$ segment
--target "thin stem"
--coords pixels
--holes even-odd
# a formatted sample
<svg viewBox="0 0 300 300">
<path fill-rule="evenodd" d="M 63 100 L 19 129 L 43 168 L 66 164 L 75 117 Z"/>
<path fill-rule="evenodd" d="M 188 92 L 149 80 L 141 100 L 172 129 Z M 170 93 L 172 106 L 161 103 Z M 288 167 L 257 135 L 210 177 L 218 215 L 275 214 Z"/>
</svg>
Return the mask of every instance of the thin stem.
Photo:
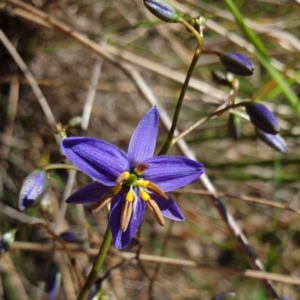
<svg viewBox="0 0 300 300">
<path fill-rule="evenodd" d="M 60 164 L 49 164 L 47 165 L 42 167 L 43 170 L 46 171 L 58 169 L 66 169 L 77 170 L 78 172 L 78 167 L 77 169 L 74 165 Z"/>
<path fill-rule="evenodd" d="M 189 84 L 189 81 L 192 75 L 194 69 L 201 54 L 201 47 L 197 47 L 192 61 L 190 66 L 184 83 L 182 87 L 180 95 L 178 100 L 177 103 L 174 114 L 173 119 L 172 125 L 169 132 L 168 137 L 162 149 L 160 150 L 159 155 L 161 155 L 166 154 L 169 149 L 172 145 L 172 140 L 176 129 L 179 116 L 184 97 Z"/>
<path fill-rule="evenodd" d="M 78 300 L 86 300 L 92 286 L 95 281 L 104 261 L 111 243 L 112 239 L 111 233 L 109 225 L 108 225 L 102 244 L 91 271 L 78 297 Z"/>
<path fill-rule="evenodd" d="M 184 137 L 200 125 L 209 120 L 213 119 L 219 115 L 223 114 L 224 112 L 234 108 L 241 107 L 245 106 L 246 103 L 249 103 L 249 101 L 245 101 L 237 104 L 230 105 L 224 108 L 217 111 L 215 111 L 197 121 L 185 130 L 172 139 L 170 147 L 177 143 L 178 141 L 179 140 Z"/>
</svg>

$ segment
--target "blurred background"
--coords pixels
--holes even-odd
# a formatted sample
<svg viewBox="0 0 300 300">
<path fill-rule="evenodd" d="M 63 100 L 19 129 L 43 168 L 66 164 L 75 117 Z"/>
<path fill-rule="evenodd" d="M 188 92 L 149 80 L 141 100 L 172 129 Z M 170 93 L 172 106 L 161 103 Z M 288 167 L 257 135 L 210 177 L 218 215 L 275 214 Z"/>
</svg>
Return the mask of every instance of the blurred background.
<svg viewBox="0 0 300 300">
<path fill-rule="evenodd" d="M 66 205 L 63 200 L 73 191 L 91 181 L 84 174 L 61 170 L 52 172 L 49 190 L 40 206 L 22 213 L 17 211 L 19 190 L 25 177 L 37 167 L 50 163 L 62 163 L 64 159 L 54 135 L 54 123 L 59 122 L 65 125 L 75 121 L 79 126 L 68 130 L 69 135 L 91 136 L 110 142 L 126 151 L 130 137 L 136 125 L 151 105 L 139 87 L 144 82 L 155 97 L 158 104 L 172 117 L 178 96 L 196 46 L 196 40 L 179 24 L 163 23 L 148 12 L 141 0 L 79 1 L 34 0 L 26 2 L 6 1 L 0 3 L 0 28 L 24 61 L 50 108 L 55 122 L 45 116 L 45 105 L 41 104 L 24 75 L 4 44 L 0 41 L 0 170 L 1 224 L 0 231 L 2 235 L 14 228 L 19 229 L 8 253 L 3 253 L 0 262 L 0 295 L 5 299 L 47 299 L 49 271 L 61 272 L 62 282 L 55 299 L 76 299 L 78 284 L 68 257 L 57 249 L 61 246 L 44 226 L 24 226 L 36 220 L 46 220 L 57 235 L 70 230 L 77 236 L 73 254 L 83 275 L 87 275 L 103 237 L 107 223 L 105 211 L 92 215 L 90 207 Z M 190 148 L 204 165 L 208 176 L 221 196 L 223 202 L 249 240 L 251 246 L 269 272 L 300 277 L 300 235 L 299 162 L 300 132 L 299 117 L 276 82 L 260 64 L 255 55 L 254 46 L 248 42 L 223 1 L 182 0 L 170 2 L 187 18 L 201 16 L 208 18 L 204 34 L 204 48 L 222 52 L 237 51 L 249 57 L 255 66 L 254 76 L 239 79 L 238 100 L 263 101 L 277 117 L 287 146 L 287 154 L 276 152 L 257 138 L 251 123 L 241 120 L 241 137 L 235 141 L 228 131 L 228 113 L 203 124 L 185 138 Z M 268 299 L 259 280 L 240 276 L 226 271 L 251 269 L 248 262 L 201 186 L 197 183 L 187 187 L 190 191 L 172 194 L 186 218 L 185 222 L 177 223 L 166 220 L 165 227 L 160 227 L 149 212 L 145 214 L 140 235 L 125 251 L 136 253 L 137 249 L 146 254 L 189 260 L 208 266 L 205 270 L 171 263 L 159 264 L 138 259 L 123 261 L 121 255 L 112 246 L 101 274 L 103 293 L 112 299 L 211 299 L 213 295 L 226 291 L 236 291 L 236 299 Z M 243 16 L 245 24 L 261 39 L 272 62 L 295 93 L 300 94 L 300 62 L 299 19 L 300 7 L 297 1 L 264 0 L 258 1 L 239 1 L 235 2 Z M 205 55 L 200 58 L 185 98 L 177 127 L 182 131 L 221 104 L 228 96 L 230 88 L 215 84 L 211 77 L 211 70 L 224 70 L 217 56 Z M 300 300 L 299 286 L 290 283 L 274 282 L 278 295 Z M 167 136 L 167 130 L 161 122 L 156 153 L 161 148 Z M 20 3 L 26 3 L 45 13 L 46 17 L 23 7 Z M 93 41 L 100 48 L 92 49 L 86 42 L 79 39 L 78 35 Z M 169 153 L 181 154 L 174 146 Z M 55 25 L 56 21 L 62 22 L 66 28 Z M 47 16 L 53 17 L 55 22 L 47 21 Z M 83 115 L 86 123 L 80 127 Z"/>
</svg>

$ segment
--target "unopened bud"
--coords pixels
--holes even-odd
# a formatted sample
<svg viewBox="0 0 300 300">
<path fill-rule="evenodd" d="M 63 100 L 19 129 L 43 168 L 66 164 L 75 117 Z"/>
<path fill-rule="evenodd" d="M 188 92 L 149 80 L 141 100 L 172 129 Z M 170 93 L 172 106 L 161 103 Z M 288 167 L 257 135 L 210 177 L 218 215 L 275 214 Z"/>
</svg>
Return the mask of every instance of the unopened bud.
<svg viewBox="0 0 300 300">
<path fill-rule="evenodd" d="M 275 134 L 271 134 L 258 130 L 256 130 L 256 132 L 259 138 L 268 145 L 279 152 L 286 153 L 287 147 L 286 149 L 286 144 L 283 138 L 278 134 L 274 135 Z"/>
<path fill-rule="evenodd" d="M 66 231 L 64 232 L 59 235 L 63 240 L 67 242 L 74 243 L 78 242 L 79 240 L 78 235 L 71 231 Z"/>
<path fill-rule="evenodd" d="M 231 292 L 225 292 L 223 293 L 222 293 L 213 297 L 212 300 L 230 300 L 234 299 L 235 295 L 235 293 Z"/>
<path fill-rule="evenodd" d="M 272 112 L 264 105 L 259 103 L 250 102 L 245 105 L 245 107 L 246 111 L 249 116 L 251 121 L 255 126 L 258 129 L 267 133 L 276 134 L 279 132 L 280 128 L 276 118 Z"/>
<path fill-rule="evenodd" d="M 29 208 L 38 204 L 46 190 L 48 186 L 49 181 L 49 177 L 48 173 L 43 170 L 44 169 L 39 168 L 27 176 L 23 183 L 23 185 L 20 192 L 19 197 L 18 210 L 23 211 Z"/>
<path fill-rule="evenodd" d="M 48 293 L 48 299 L 50 300 L 54 300 L 56 297 L 60 287 L 61 283 L 61 274 L 57 268 L 54 264 L 52 264 L 49 271 L 47 283 L 48 283 L 47 291 Z"/>
<path fill-rule="evenodd" d="M 180 20 L 180 15 L 176 8 L 174 7 L 170 4 L 162 0 L 144 0 L 144 3 L 148 10 L 158 18 L 166 22 L 169 22 L 176 23 Z"/>
<path fill-rule="evenodd" d="M 248 58 L 241 54 L 236 52 L 230 52 L 223 54 L 219 57 L 223 65 L 227 71 L 237 75 L 244 76 L 248 76 L 252 75 L 254 71 L 254 67 L 252 63 Z"/>
<path fill-rule="evenodd" d="M 0 255 L 5 252 L 8 251 L 9 246 L 14 242 L 15 236 L 15 230 L 11 230 L 2 235 L 2 239 L 0 241 Z"/>
</svg>

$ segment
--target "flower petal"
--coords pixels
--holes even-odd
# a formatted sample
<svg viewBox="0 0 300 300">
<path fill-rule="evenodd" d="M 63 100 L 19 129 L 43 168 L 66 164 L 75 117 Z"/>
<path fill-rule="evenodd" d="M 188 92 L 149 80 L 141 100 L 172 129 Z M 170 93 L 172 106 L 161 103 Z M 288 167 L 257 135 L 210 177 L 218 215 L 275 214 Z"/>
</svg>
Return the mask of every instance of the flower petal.
<svg viewBox="0 0 300 300">
<path fill-rule="evenodd" d="M 80 188 L 67 198 L 66 202 L 70 204 L 85 204 L 94 203 L 98 201 L 101 197 L 103 195 L 111 189 L 111 188 L 112 187 L 103 185 L 95 181 Z"/>
<path fill-rule="evenodd" d="M 114 244 L 116 248 L 121 249 L 128 245 L 141 223 L 145 208 L 145 203 L 139 197 L 134 200 L 133 207 L 132 215 L 127 230 L 124 232 L 121 231 L 120 226 L 120 222 L 122 207 L 124 204 L 125 199 L 125 195 L 128 190 L 128 187 L 124 187 L 119 194 L 116 195 L 112 200 L 111 205 L 111 209 L 109 218 L 110 226 L 112 234 Z"/>
<path fill-rule="evenodd" d="M 183 221 L 184 219 L 184 217 L 176 203 L 168 194 L 169 197 L 168 200 L 164 199 L 162 199 L 156 195 L 155 194 L 151 194 L 151 198 L 156 202 L 161 211 L 162 215 L 170 219 L 177 221 Z"/>
<path fill-rule="evenodd" d="M 129 165 L 127 155 L 120 149 L 111 144 L 98 139 L 82 137 L 72 137 L 66 138 L 62 141 L 62 149 L 67 158 L 84 173 L 100 183 L 109 186 L 114 186 L 117 178 L 123 171 L 129 171 Z"/>
<path fill-rule="evenodd" d="M 196 161 L 189 159 L 185 157 L 177 156 L 169 156 L 167 155 L 163 156 L 158 156 L 150 158 L 143 162 L 149 166 L 144 172 L 142 178 L 148 180 L 158 185 L 163 191 L 168 192 L 186 185 L 195 180 L 199 177 L 204 173 L 204 166 L 200 163 Z"/>
<path fill-rule="evenodd" d="M 149 110 L 147 114 L 145 115 L 136 128 L 131 138 L 128 150 L 128 157 L 130 162 L 130 166 L 133 167 L 138 163 L 142 162 L 146 159 L 152 157 L 155 149 L 157 135 L 158 133 L 159 120 L 159 116 L 158 109 L 155 107 Z"/>
</svg>

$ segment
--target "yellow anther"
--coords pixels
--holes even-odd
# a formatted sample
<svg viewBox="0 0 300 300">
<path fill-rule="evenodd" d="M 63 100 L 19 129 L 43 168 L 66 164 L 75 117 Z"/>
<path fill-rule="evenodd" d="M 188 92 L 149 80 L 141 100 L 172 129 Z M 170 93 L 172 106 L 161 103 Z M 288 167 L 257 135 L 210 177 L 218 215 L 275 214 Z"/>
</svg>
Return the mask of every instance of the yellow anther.
<svg viewBox="0 0 300 300">
<path fill-rule="evenodd" d="M 118 177 L 116 181 L 118 183 L 122 183 L 128 180 L 130 176 L 130 173 L 128 171 L 124 171 L 126 172 L 121 173 Z"/>
<path fill-rule="evenodd" d="M 141 180 L 137 182 L 137 184 L 138 186 L 143 188 L 147 188 L 147 187 L 150 183 L 150 181 L 145 180 Z"/>
<path fill-rule="evenodd" d="M 139 194 L 140 192 L 140 196 L 142 200 L 147 201 L 150 199 L 150 195 L 146 192 L 144 190 L 140 189 Z"/>
<path fill-rule="evenodd" d="M 168 197 L 166 193 L 157 185 L 151 182 L 150 182 L 148 186 L 147 187 L 148 190 L 154 193 L 158 196 L 164 199 L 168 200 Z"/>
<path fill-rule="evenodd" d="M 134 194 L 133 190 L 129 190 L 127 194 L 126 195 L 125 200 L 128 202 L 133 202 L 134 198 Z"/>
<path fill-rule="evenodd" d="M 158 223 L 162 226 L 165 224 L 164 218 L 157 204 L 154 200 L 150 199 L 149 199 L 146 203 L 148 207 Z"/>
<path fill-rule="evenodd" d="M 118 184 L 112 188 L 111 191 L 113 194 L 114 195 L 118 194 L 120 191 L 122 187 L 122 185 L 120 184 Z"/>
</svg>

